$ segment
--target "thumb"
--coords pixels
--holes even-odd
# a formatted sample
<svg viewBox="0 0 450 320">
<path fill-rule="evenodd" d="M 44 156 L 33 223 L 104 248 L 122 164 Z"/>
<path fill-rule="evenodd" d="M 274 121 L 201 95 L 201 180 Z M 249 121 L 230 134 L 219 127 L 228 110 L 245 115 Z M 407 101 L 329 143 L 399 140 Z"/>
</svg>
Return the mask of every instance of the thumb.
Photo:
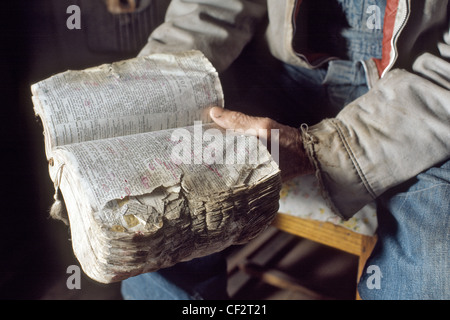
<svg viewBox="0 0 450 320">
<path fill-rule="evenodd" d="M 237 131 L 245 131 L 249 129 L 255 129 L 253 130 L 264 129 L 270 129 L 273 125 L 269 118 L 256 117 L 247 115 L 240 112 L 235 111 L 231 111 L 223 108 L 217 107 L 212 107 L 210 111 L 210 115 L 214 122 L 220 126 L 225 129 L 231 129 Z"/>
</svg>

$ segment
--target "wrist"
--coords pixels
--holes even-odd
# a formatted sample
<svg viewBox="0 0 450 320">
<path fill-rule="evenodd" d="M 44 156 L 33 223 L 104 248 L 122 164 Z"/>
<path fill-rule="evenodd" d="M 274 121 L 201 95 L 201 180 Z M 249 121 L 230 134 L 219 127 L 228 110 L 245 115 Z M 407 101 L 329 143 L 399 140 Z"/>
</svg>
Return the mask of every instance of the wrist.
<svg viewBox="0 0 450 320">
<path fill-rule="evenodd" d="M 286 181 L 295 177 L 314 173 L 315 170 L 307 154 L 302 136 L 302 130 L 295 128 L 285 126 L 287 127 L 282 128 L 280 134 L 280 138 L 279 163 L 281 172 L 282 180 Z"/>
</svg>

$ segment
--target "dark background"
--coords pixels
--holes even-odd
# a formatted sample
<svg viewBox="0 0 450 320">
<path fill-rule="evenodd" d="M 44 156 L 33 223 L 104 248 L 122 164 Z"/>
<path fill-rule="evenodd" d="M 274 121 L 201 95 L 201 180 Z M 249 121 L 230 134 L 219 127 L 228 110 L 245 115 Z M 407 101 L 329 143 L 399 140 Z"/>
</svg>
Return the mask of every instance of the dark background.
<svg viewBox="0 0 450 320">
<path fill-rule="evenodd" d="M 52 203 L 53 186 L 48 174 L 44 148 L 42 127 L 34 114 L 31 98 L 30 85 L 54 74 L 69 69 L 80 69 L 135 56 L 145 42 L 149 32 L 158 22 L 165 10 L 164 6 L 168 1 L 146 1 L 159 5 L 137 15 L 123 15 L 119 18 L 108 13 L 101 0 L 15 0 L 2 2 L 0 25 L 1 43 L 0 55 L 1 161 L 0 252 L 0 299 L 37 299 L 59 279 L 68 277 L 66 270 L 69 265 L 77 264 L 71 249 L 69 229 L 62 223 L 49 218 L 49 209 Z M 65 24 L 70 15 L 66 11 L 69 5 L 78 5 L 81 10 L 81 30 L 69 30 Z M 138 21 L 142 29 L 135 29 Z"/>
</svg>

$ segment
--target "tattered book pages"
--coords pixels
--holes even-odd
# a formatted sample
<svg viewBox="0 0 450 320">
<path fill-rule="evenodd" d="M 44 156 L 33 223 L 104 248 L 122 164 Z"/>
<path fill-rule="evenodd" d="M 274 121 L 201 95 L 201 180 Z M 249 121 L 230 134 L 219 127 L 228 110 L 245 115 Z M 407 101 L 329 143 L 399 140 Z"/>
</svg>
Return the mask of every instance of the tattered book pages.
<svg viewBox="0 0 450 320">
<path fill-rule="evenodd" d="M 207 112 L 210 105 L 223 106 L 223 96 L 218 76 L 211 64 L 197 51 L 174 55 L 152 55 L 81 71 L 68 71 L 33 85 L 32 90 L 36 113 L 42 118 L 51 178 L 62 192 L 68 213 L 74 251 L 85 273 L 93 279 L 103 283 L 119 281 L 135 275 L 171 266 L 179 262 L 207 255 L 224 249 L 230 245 L 244 243 L 254 238 L 270 224 L 277 211 L 281 184 L 279 170 L 263 143 L 254 137 L 224 131 L 212 124 Z"/>
</svg>

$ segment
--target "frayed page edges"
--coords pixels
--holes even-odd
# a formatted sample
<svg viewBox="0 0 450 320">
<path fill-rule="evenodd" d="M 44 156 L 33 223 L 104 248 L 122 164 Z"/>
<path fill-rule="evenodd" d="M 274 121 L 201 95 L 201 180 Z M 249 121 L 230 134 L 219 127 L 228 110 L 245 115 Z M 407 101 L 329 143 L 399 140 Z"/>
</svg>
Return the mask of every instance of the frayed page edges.
<svg viewBox="0 0 450 320">
<path fill-rule="evenodd" d="M 69 225 L 68 213 L 66 208 L 60 188 L 59 189 L 64 165 L 63 163 L 58 169 L 54 181 L 55 192 L 53 197 L 54 201 L 50 209 L 50 217 L 57 220 L 64 222 L 64 224 Z"/>
</svg>

